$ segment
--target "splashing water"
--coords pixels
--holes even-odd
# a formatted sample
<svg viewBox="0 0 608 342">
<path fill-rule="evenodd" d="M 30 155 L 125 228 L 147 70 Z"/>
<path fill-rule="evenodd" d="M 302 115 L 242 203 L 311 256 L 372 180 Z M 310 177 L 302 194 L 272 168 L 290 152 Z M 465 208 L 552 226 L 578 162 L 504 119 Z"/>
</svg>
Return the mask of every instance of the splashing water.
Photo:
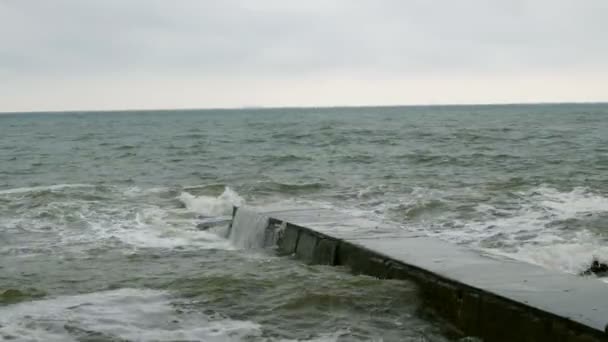
<svg viewBox="0 0 608 342">
<path fill-rule="evenodd" d="M 592 193 L 587 189 L 583 187 L 577 187 L 569 192 L 561 192 L 555 189 L 548 187 L 540 187 L 534 194 L 541 200 L 541 204 L 557 216 L 564 219 L 572 218 L 582 214 L 598 213 L 608 211 L 608 198 Z"/>
<path fill-rule="evenodd" d="M 529 190 L 513 193 L 514 200 L 510 208 L 506 209 L 483 203 L 475 207 L 477 219 L 452 219 L 460 227 L 456 229 L 429 229 L 422 227 L 430 235 L 453 242 L 481 249 L 487 252 L 506 256 L 552 269 L 574 274 L 578 274 L 589 266 L 593 259 L 608 260 L 608 249 L 605 244 L 602 225 L 608 212 L 608 198 L 581 187 L 565 192 L 543 185 Z"/>
<path fill-rule="evenodd" d="M 219 197 L 203 196 L 195 196 L 187 192 L 181 193 L 178 199 L 185 205 L 187 209 L 198 214 L 209 217 L 227 215 L 232 213 L 233 206 L 239 206 L 245 201 L 237 193 L 227 186 L 223 192 Z"/>
<path fill-rule="evenodd" d="M 108 340 L 166 341 L 179 340 L 193 340 L 216 341 L 239 340 L 260 335 L 260 326 L 254 322 L 233 320 L 209 316 L 197 311 L 181 311 L 176 309 L 171 297 L 167 292 L 153 290 L 124 288 L 123 289 L 60 297 L 29 302 L 0 308 L 0 340 L 53 341 Z"/>
<path fill-rule="evenodd" d="M 266 237 L 266 229 L 268 226 L 268 217 L 267 217 L 247 208 L 240 207 L 237 211 L 232 223 L 232 224 L 229 234 L 230 241 L 237 247 L 245 249 L 255 249 L 265 247 Z"/>
</svg>

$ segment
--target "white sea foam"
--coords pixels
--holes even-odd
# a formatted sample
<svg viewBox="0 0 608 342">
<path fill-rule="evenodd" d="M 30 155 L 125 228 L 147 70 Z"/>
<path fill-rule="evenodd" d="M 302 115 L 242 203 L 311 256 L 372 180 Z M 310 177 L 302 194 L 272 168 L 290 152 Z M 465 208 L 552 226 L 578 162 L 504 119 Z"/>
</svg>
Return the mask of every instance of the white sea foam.
<svg viewBox="0 0 608 342">
<path fill-rule="evenodd" d="M 542 187 L 537 189 L 533 194 L 538 196 L 541 205 L 561 217 L 566 218 L 574 217 L 580 214 L 604 212 L 608 211 L 608 198 L 592 193 L 587 188 L 578 187 L 569 192 L 561 192 L 555 189 L 547 187 Z"/>
<path fill-rule="evenodd" d="M 318 209 L 338 209 L 335 205 L 329 202 L 321 201 L 316 201 L 304 199 L 292 198 L 282 198 L 273 200 L 262 203 L 252 203 L 248 204 L 248 207 L 256 211 L 261 212 L 286 211 L 290 210 L 309 209 L 313 208 Z"/>
<path fill-rule="evenodd" d="M 226 187 L 223 193 L 219 197 L 205 196 L 195 196 L 187 192 L 182 192 L 178 198 L 186 207 L 189 211 L 206 216 L 215 216 L 230 215 L 232 212 L 233 206 L 240 206 L 244 201 L 242 197 L 238 195 L 235 191 L 228 187 Z"/>
<path fill-rule="evenodd" d="M 12 213 L 13 217 L 7 218 L 2 223 L 3 229 L 9 231 L 33 233 L 28 239 L 26 244 L 17 241 L 13 244 L 0 245 L 0 253 L 26 255 L 44 253 L 85 253 L 89 250 L 119 243 L 136 248 L 160 248 L 233 249 L 233 245 L 225 239 L 209 231 L 201 231 L 195 228 L 198 220 L 196 215 L 183 208 L 176 208 L 164 203 L 148 203 L 144 201 L 132 203 L 128 200 L 116 202 L 91 202 L 67 199 L 63 201 L 50 203 L 18 213 Z"/>
<path fill-rule="evenodd" d="M 485 250 L 491 253 L 503 255 L 515 259 L 535 264 L 547 268 L 561 271 L 573 274 L 579 274 L 584 271 L 590 266 L 593 259 L 597 259 L 604 263 L 608 262 L 608 246 L 603 246 L 593 242 L 588 242 L 580 241 L 569 243 L 559 243 L 541 246 L 533 245 L 524 245 L 516 247 L 513 251 L 491 250 Z"/>
<path fill-rule="evenodd" d="M 121 289 L 111 291 L 99 292 L 41 300 L 0 307 L 0 340 L 38 341 L 59 342 L 80 340 L 88 334 L 102 335 L 106 338 L 137 341 L 237 341 L 260 336 L 261 330 L 257 323 L 212 317 L 202 314 L 200 310 L 176 310 L 171 295 L 162 291 L 134 289 Z"/>
<path fill-rule="evenodd" d="M 55 184 L 57 185 L 44 186 L 15 188 L 11 189 L 0 190 L 0 195 L 20 194 L 27 193 L 45 191 L 56 191 L 69 188 L 89 188 L 94 187 L 94 185 L 88 184 Z"/>
<path fill-rule="evenodd" d="M 92 227 L 98 236 L 103 239 L 117 239 L 131 246 L 145 248 L 165 248 L 170 249 L 178 247 L 213 249 L 232 249 L 232 246 L 224 239 L 217 235 L 210 232 L 200 231 L 195 228 L 196 224 L 194 220 L 190 219 L 182 220 L 172 220 L 170 211 L 157 207 L 151 207 L 138 210 L 133 220 L 118 221 L 104 220 L 100 222 L 91 222 Z"/>
<path fill-rule="evenodd" d="M 476 210 L 483 219 L 456 222 L 458 228 L 450 229 L 428 229 L 429 234 L 454 242 L 469 245 L 493 253 L 540 265 L 547 268 L 577 274 L 589 266 L 593 258 L 608 262 L 608 247 L 602 245 L 602 239 L 595 233 L 580 227 L 575 230 L 565 228 L 559 222 L 571 219 L 583 219 L 590 215 L 608 213 L 608 198 L 584 188 L 576 188 L 566 193 L 545 185 L 532 190 L 518 194 L 521 200 L 516 210 L 499 209 L 487 204 L 479 205 Z"/>
<path fill-rule="evenodd" d="M 56 202 L 51 202 L 19 212 L 11 212 L 12 217 L 7 217 L 3 223 L 5 229 L 21 232 L 35 233 L 44 238 L 35 240 L 29 239 L 25 249 L 22 243 L 0 246 L 0 253 L 26 255 L 65 253 L 86 253 L 90 250 L 106 246 L 114 248 L 119 244 L 124 244 L 126 248 L 199 249 L 214 249 L 255 248 L 261 247 L 263 237 L 258 236 L 263 230 L 251 235 L 253 231 L 240 226 L 244 219 L 237 220 L 232 236 L 226 239 L 226 226 L 216 227 L 206 231 L 198 230 L 199 215 L 214 217 L 223 216 L 230 216 L 234 205 L 243 206 L 244 201 L 236 192 L 227 187 L 222 194 L 216 197 L 208 196 L 196 196 L 184 191 L 178 198 L 186 208 L 176 208 L 171 200 L 159 198 L 157 193 L 165 191 L 169 188 L 159 188 L 147 189 L 138 187 L 118 188 L 109 187 L 113 198 L 107 201 L 90 201 L 77 198 L 66 198 Z M 321 203 L 291 199 L 282 199 L 278 201 L 259 203 L 254 210 L 260 212 L 298 208 L 323 207 L 331 207 L 330 203 Z M 62 189 L 73 185 L 56 185 L 50 189 Z M 259 226 L 253 223 L 253 229 Z"/>
</svg>

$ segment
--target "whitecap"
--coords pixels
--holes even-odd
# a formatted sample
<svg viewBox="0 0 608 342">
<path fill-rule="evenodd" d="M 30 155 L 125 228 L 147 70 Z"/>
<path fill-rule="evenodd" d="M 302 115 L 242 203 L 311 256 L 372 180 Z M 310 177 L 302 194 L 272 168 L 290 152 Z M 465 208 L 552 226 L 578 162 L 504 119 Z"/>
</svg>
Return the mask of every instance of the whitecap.
<svg viewBox="0 0 608 342">
<path fill-rule="evenodd" d="M 580 214 L 605 212 L 608 211 L 608 198 L 602 196 L 594 193 L 583 187 L 578 187 L 568 192 L 561 192 L 553 188 L 547 187 L 541 187 L 532 193 L 539 199 L 542 206 L 563 218 L 568 218 L 575 217 Z"/>
<path fill-rule="evenodd" d="M 583 220 L 590 215 L 608 212 L 608 198 L 581 187 L 564 192 L 548 186 L 541 186 L 529 191 L 517 193 L 518 202 L 513 209 L 505 210 L 486 203 L 477 206 L 479 219 L 466 221 L 462 220 L 452 220 L 451 224 L 458 227 L 447 229 L 438 226 L 425 229 L 428 234 L 445 240 L 478 248 L 490 253 L 502 255 L 548 268 L 574 274 L 578 274 L 590 265 L 593 258 L 608 262 L 608 247 L 602 246 L 603 238 L 596 233 L 579 226 L 576 230 L 568 229 L 562 222 L 572 219 Z"/>
<path fill-rule="evenodd" d="M 157 207 L 151 207 L 137 210 L 133 221 L 125 220 L 113 221 L 109 219 L 98 222 L 90 222 L 91 226 L 96 233 L 97 236 L 103 239 L 117 239 L 126 244 L 140 248 L 165 248 L 170 249 L 178 247 L 183 247 L 211 249 L 233 249 L 229 242 L 212 232 L 200 231 L 196 229 L 195 220 L 189 220 L 177 221 L 171 219 L 167 210 Z"/>
<path fill-rule="evenodd" d="M 0 308 L 0 339 L 27 341 L 46 341 L 50 342 L 77 341 L 87 336 L 102 336 L 108 339 L 122 339 L 136 341 L 173 341 L 178 340 L 201 341 L 236 341 L 261 336 L 261 327 L 256 323 L 211 316 L 203 314 L 200 309 L 188 311 L 183 309 L 177 310 L 175 300 L 167 292 L 145 289 L 121 289 L 108 291 L 59 297 L 11 305 Z"/>
<path fill-rule="evenodd" d="M 190 211 L 205 216 L 216 216 L 231 215 L 234 206 L 240 206 L 244 201 L 240 195 L 230 188 L 226 187 L 223 193 L 219 197 L 205 196 L 195 196 L 187 192 L 182 192 L 178 198 L 185 206 Z"/>
<path fill-rule="evenodd" d="M 28 187 L 24 187 L 0 190 L 0 195 L 22 194 L 25 193 L 47 191 L 58 191 L 63 189 L 72 188 L 89 188 L 94 187 L 94 185 L 88 184 L 58 184 L 54 185 L 46 186 Z"/>
</svg>

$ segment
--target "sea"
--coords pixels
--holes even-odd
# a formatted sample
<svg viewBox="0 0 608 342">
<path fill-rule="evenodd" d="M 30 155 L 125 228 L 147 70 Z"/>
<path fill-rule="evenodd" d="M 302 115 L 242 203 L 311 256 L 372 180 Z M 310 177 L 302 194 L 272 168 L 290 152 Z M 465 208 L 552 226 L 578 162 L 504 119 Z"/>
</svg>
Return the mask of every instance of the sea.
<svg viewBox="0 0 608 342">
<path fill-rule="evenodd" d="M 464 338 L 451 334 L 447 324 L 421 304 L 415 283 L 353 275 L 341 267 L 307 265 L 289 256 L 280 256 L 271 248 L 251 248 L 212 230 L 197 229 L 201 220 L 231 215 L 234 204 L 262 211 L 280 208 L 328 208 L 489 253 L 524 261 L 560 272 L 579 274 L 594 258 L 608 262 L 608 104 L 539 104 L 533 105 L 432 106 L 337 108 L 303 108 L 24 113 L 0 113 L 0 340 L 17 341 L 456 341 Z"/>
</svg>

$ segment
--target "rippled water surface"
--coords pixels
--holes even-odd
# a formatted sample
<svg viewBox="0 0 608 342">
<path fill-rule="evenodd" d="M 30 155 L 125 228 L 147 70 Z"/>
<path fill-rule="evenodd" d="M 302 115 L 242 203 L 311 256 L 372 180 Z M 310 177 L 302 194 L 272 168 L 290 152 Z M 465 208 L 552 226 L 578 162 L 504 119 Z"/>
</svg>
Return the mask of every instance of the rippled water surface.
<svg viewBox="0 0 608 342">
<path fill-rule="evenodd" d="M 440 322 L 419 305 L 414 284 L 350 275 L 343 269 L 304 265 L 292 258 L 275 256 L 272 251 L 243 250 L 213 232 L 195 229 L 200 216 L 221 216 L 230 214 L 233 203 L 268 209 L 291 207 L 329 207 L 493 253 L 501 254 L 564 272 L 579 273 L 594 256 L 608 262 L 608 105 L 561 105 L 239 110 L 11 114 L 0 114 L 0 340 L 55 341 L 199 341 L 369 341 L 441 341 L 454 339 Z"/>
</svg>

